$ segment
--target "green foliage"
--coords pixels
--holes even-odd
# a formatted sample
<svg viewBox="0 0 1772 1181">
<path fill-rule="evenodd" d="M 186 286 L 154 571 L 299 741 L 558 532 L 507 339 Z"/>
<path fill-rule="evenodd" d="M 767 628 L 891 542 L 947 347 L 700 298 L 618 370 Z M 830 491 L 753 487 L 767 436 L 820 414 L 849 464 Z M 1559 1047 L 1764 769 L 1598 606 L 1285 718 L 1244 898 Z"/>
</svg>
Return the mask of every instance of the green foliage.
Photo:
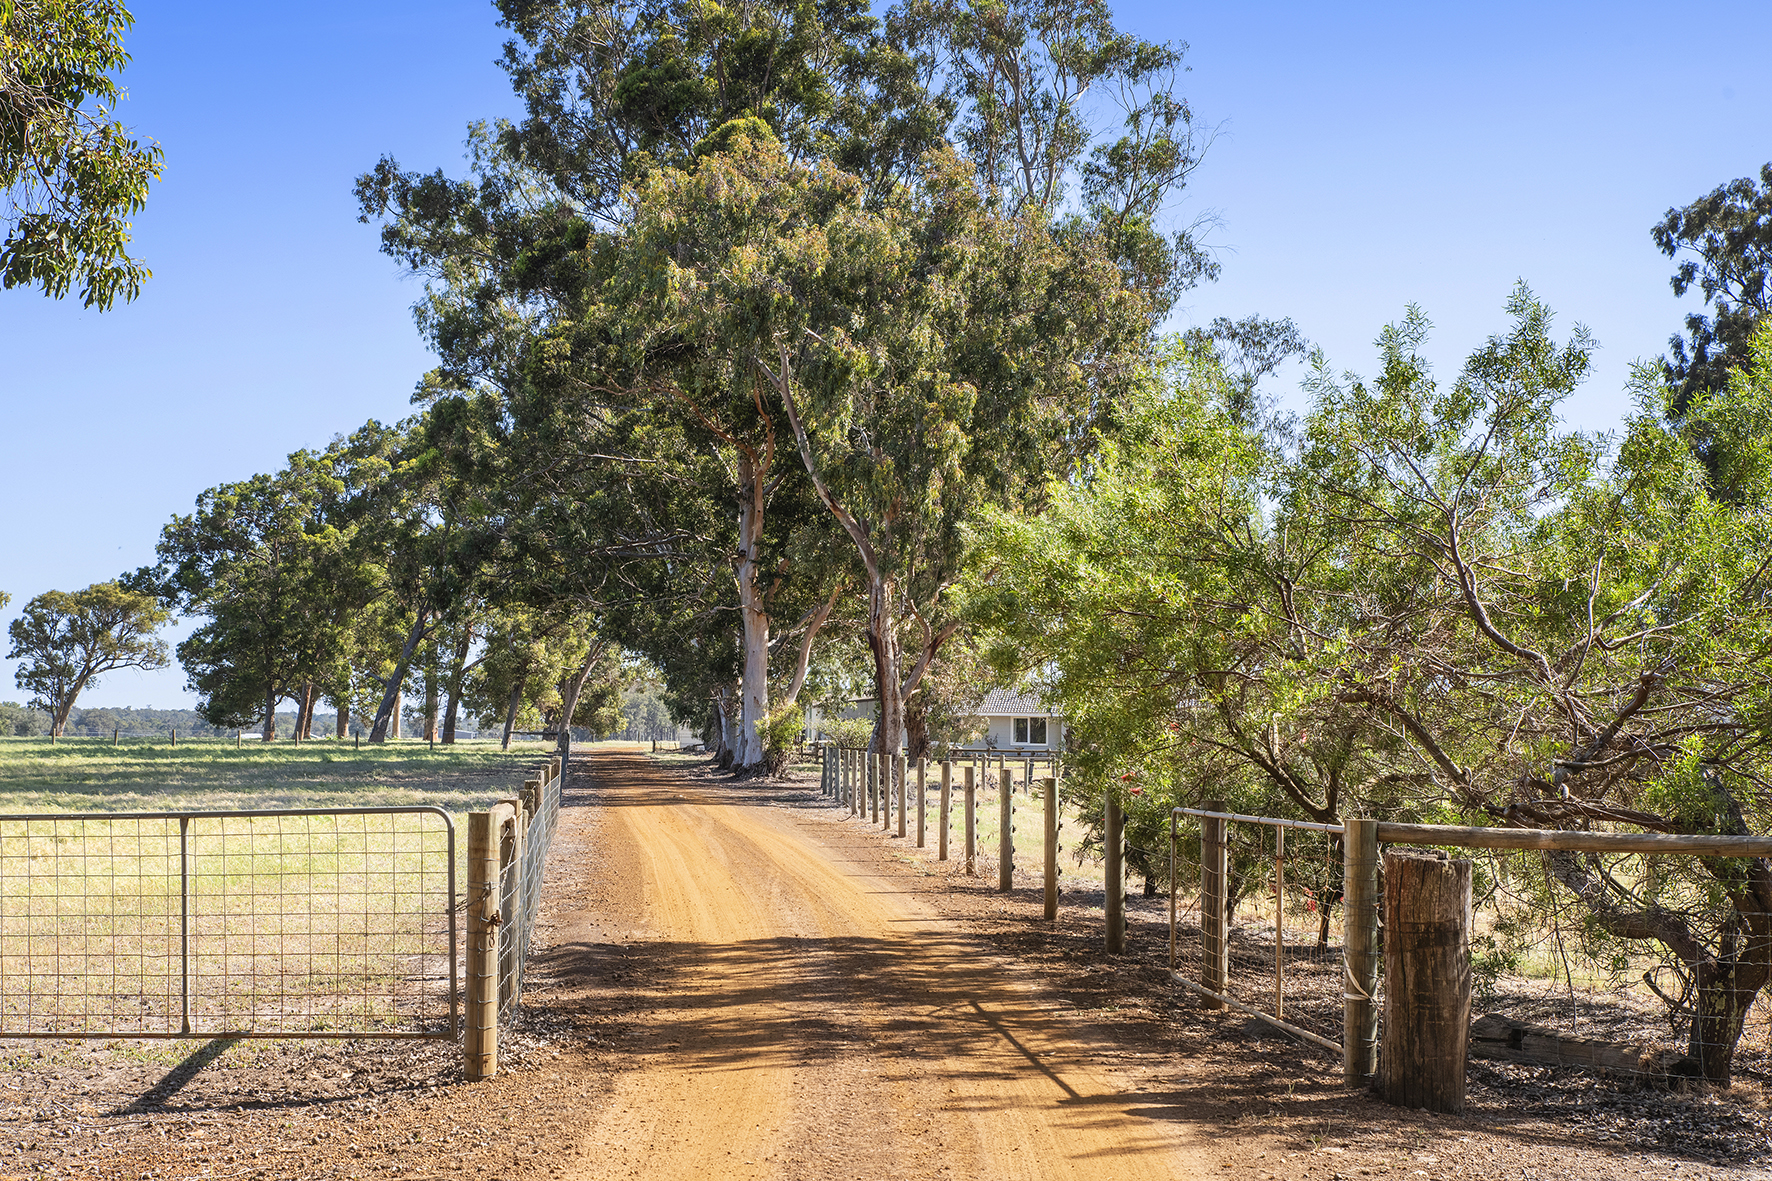
<svg viewBox="0 0 1772 1181">
<path fill-rule="evenodd" d="M 820 722 L 820 734 L 824 740 L 831 741 L 846 749 L 864 749 L 868 747 L 876 727 L 876 722 L 869 718 L 842 719 L 831 718 Z"/>
<path fill-rule="evenodd" d="M 1728 386 L 1730 372 L 1748 362 L 1750 342 L 1757 328 L 1772 318 L 1772 162 L 1761 167 L 1758 184 L 1749 176 L 1722 185 L 1684 208 L 1670 209 L 1652 231 L 1655 244 L 1667 257 L 1681 260 L 1670 282 L 1676 297 L 1696 287 L 1715 316 L 1693 313 L 1686 316 L 1686 335 L 1670 338 L 1671 357 L 1663 362 L 1665 376 L 1674 393 L 1669 408 L 1679 416 L 1699 397 L 1718 394 Z"/>
<path fill-rule="evenodd" d="M 122 96 L 114 77 L 129 60 L 121 38 L 134 19 L 119 0 L 5 0 L 0 3 L 0 188 L 8 205 L 0 248 L 0 285 L 38 286 L 57 299 L 78 284 L 85 306 L 108 309 L 118 297 L 132 301 L 151 272 L 127 254 L 129 216 L 143 208 L 149 184 L 161 174 L 162 150 L 134 140 L 112 115 Z"/>
<path fill-rule="evenodd" d="M 80 692 L 98 683 L 103 673 L 122 668 L 157 669 L 169 662 L 166 645 L 152 634 L 171 617 L 153 598 L 114 581 L 96 584 L 76 592 L 48 591 L 32 599 L 8 628 L 12 646 L 7 657 L 21 661 L 14 675 L 19 687 L 33 693 L 32 706 L 51 714 L 51 734 L 61 734 Z"/>
<path fill-rule="evenodd" d="M 51 724 L 50 715 L 44 711 L 27 707 L 14 702 L 0 702 L 0 736 L 29 737 L 48 734 Z"/>
<path fill-rule="evenodd" d="M 1638 412 L 1615 441 L 1562 430 L 1556 407 L 1586 374 L 1591 343 L 1580 328 L 1558 343 L 1549 312 L 1521 286 L 1509 300 L 1510 327 L 1474 351 L 1454 383 L 1437 383 L 1422 357 L 1428 323 L 1415 309 L 1381 335 L 1377 376 L 1335 375 L 1319 356 L 1309 383 L 1315 404 L 1296 434 L 1260 433 L 1234 410 L 1236 391 L 1198 341 L 1152 381 L 1092 465 L 1058 487 L 1040 516 L 991 519 L 965 594 L 1019 663 L 1049 669 L 1070 730 L 1067 788 L 1089 811 L 1107 791 L 1195 804 L 1210 793 L 1241 811 L 1334 820 L 1346 814 L 1575 829 L 1620 823 L 1665 832 L 1743 833 L 1772 828 L 1761 784 L 1771 772 L 1762 736 L 1772 711 L 1772 626 L 1765 560 L 1772 538 L 1772 331 L 1761 331 L 1723 396 L 1697 398 L 1670 428 L 1670 391 L 1638 374 Z M 1578 903 L 1581 947 L 1598 971 L 1654 949 L 1687 975 L 1704 1014 L 1741 1013 L 1716 990 L 1760 989 L 1772 975 L 1772 922 L 1772 868 L 1765 861 L 1684 859 L 1648 872 L 1558 852 L 1528 861 L 1502 859 L 1499 889 L 1540 916 Z M 1718 1016 L 1693 1036 L 1707 1077 L 1725 1078 L 1740 1020 Z M 1693 458 L 1698 437 L 1727 441 L 1712 473 Z"/>
<path fill-rule="evenodd" d="M 786 771 L 794 751 L 805 735 L 804 712 L 796 705 L 787 705 L 770 711 L 764 721 L 763 732 L 765 759 L 770 774 L 778 776 Z"/>
</svg>

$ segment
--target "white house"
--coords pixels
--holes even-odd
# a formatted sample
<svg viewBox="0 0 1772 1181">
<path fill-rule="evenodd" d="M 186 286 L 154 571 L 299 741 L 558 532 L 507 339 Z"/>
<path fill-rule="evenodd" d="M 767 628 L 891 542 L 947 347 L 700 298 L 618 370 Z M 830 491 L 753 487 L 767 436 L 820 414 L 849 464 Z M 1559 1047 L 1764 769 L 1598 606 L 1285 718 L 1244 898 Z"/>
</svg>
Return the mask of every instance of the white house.
<svg viewBox="0 0 1772 1181">
<path fill-rule="evenodd" d="M 1061 749 L 1063 745 L 1062 716 L 1032 697 L 1008 690 L 994 690 L 986 694 L 976 713 L 987 723 L 986 734 L 978 745 L 997 751 L 1037 753 Z"/>
<path fill-rule="evenodd" d="M 975 713 L 986 725 L 984 736 L 960 749 L 1036 754 L 1063 749 L 1062 716 L 1042 704 L 1035 698 L 1007 690 L 991 690 L 986 695 Z M 874 717 L 874 698 L 855 699 L 839 716 L 846 719 Z M 822 715 L 814 710 L 807 710 L 807 735 L 818 735 Z"/>
</svg>

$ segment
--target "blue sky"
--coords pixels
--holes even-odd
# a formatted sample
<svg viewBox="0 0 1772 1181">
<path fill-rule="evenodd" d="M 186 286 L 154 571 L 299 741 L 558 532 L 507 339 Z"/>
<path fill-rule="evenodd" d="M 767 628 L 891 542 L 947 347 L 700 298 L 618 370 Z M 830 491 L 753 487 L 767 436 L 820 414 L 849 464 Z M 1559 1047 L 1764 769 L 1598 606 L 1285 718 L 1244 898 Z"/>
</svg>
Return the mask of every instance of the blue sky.
<svg viewBox="0 0 1772 1181">
<path fill-rule="evenodd" d="M 1744 48 L 1772 44 L 1772 5 L 1735 5 L 1696 42 L 1663 5 L 1538 3 L 1473 6 L 1292 3 L 1196 6 L 1120 4 L 1121 20 L 1144 35 L 1190 43 L 1184 91 L 1215 138 L 1188 191 L 1183 216 L 1213 215 L 1224 278 L 1188 296 L 1177 326 L 1222 315 L 1290 315 L 1337 367 L 1368 371 L 1378 329 L 1415 301 L 1436 325 L 1434 358 L 1447 377 L 1484 336 L 1503 327 L 1502 301 L 1522 277 L 1569 323 L 1586 322 L 1600 343 L 1595 377 L 1567 406 L 1571 423 L 1598 430 L 1618 423 L 1630 361 L 1659 355 L 1684 313 L 1647 231 L 1665 211 L 1772 160 L 1772 58 Z M 377 251 L 373 228 L 356 223 L 351 180 L 387 152 L 409 167 L 459 169 L 467 121 L 517 113 L 496 56 L 503 37 L 490 4 L 472 0 L 271 6 L 136 0 L 124 119 L 165 147 L 166 173 L 136 224 L 136 247 L 155 273 L 138 302 L 102 315 L 23 291 L 0 293 L 0 587 L 14 596 L 1 625 L 34 593 L 107 579 L 149 561 L 160 527 L 206 487 L 276 468 L 291 450 L 319 445 L 371 417 L 398 419 L 428 358 L 408 315 L 419 288 Z M 171 707 L 192 702 L 178 671 L 113 674 L 81 704 Z M 10 662 L 0 661 L 0 699 L 17 699 Z"/>
</svg>

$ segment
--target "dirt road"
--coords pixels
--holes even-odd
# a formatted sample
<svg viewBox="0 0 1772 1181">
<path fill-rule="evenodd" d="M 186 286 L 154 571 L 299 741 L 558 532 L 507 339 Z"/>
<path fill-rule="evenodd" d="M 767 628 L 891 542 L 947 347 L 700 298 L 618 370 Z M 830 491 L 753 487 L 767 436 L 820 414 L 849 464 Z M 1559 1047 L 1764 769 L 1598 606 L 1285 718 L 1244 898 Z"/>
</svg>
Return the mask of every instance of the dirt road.
<svg viewBox="0 0 1772 1181">
<path fill-rule="evenodd" d="M 560 968 L 577 955 L 587 974 L 626 969 L 644 974 L 647 999 L 623 1049 L 634 1057 L 581 1137 L 565 1176 L 581 1178 L 1064 1178 L 1132 1173 L 1147 1178 L 1198 1177 L 1209 1171 L 1204 1156 L 1165 1097 L 1140 1095 L 1100 1062 L 1102 1051 L 918 897 L 902 873 L 877 872 L 877 839 L 857 830 L 850 850 L 827 820 L 747 803 L 746 788 L 665 772 L 642 754 L 598 754 L 600 876 L 618 888 L 598 890 L 599 909 L 558 916 L 554 955 Z"/>
</svg>

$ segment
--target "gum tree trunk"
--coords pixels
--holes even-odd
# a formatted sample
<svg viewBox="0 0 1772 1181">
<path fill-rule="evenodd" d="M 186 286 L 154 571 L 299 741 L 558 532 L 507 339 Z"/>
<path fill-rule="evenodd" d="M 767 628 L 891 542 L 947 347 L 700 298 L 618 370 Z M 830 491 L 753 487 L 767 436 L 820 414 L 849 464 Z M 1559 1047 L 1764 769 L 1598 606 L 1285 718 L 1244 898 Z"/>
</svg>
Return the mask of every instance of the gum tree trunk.
<svg viewBox="0 0 1772 1181">
<path fill-rule="evenodd" d="M 521 698 L 526 682 L 526 677 L 520 677 L 513 685 L 508 702 L 501 741 L 501 750 L 508 750 Z"/>
<path fill-rule="evenodd" d="M 430 617 L 429 610 L 420 610 L 406 640 L 400 657 L 392 674 L 385 683 L 384 695 L 376 716 L 369 740 L 373 743 L 385 742 L 390 736 L 397 738 L 399 734 L 398 717 L 404 681 L 417 647 L 427 634 Z"/>
<path fill-rule="evenodd" d="M 732 743 L 734 769 L 744 771 L 759 768 L 764 764 L 763 727 L 769 704 L 768 677 L 769 617 L 760 584 L 759 571 L 765 514 L 765 472 L 759 472 L 748 449 L 738 450 L 739 497 L 737 566 L 735 572 L 740 605 L 742 668 L 739 691 L 737 732 Z"/>
<path fill-rule="evenodd" d="M 424 702 L 425 732 L 424 737 L 427 742 L 436 742 L 438 735 L 439 711 L 440 706 L 438 686 L 439 666 L 437 647 L 434 643 L 427 646 L 427 653 L 425 661 L 425 693 Z"/>
</svg>

